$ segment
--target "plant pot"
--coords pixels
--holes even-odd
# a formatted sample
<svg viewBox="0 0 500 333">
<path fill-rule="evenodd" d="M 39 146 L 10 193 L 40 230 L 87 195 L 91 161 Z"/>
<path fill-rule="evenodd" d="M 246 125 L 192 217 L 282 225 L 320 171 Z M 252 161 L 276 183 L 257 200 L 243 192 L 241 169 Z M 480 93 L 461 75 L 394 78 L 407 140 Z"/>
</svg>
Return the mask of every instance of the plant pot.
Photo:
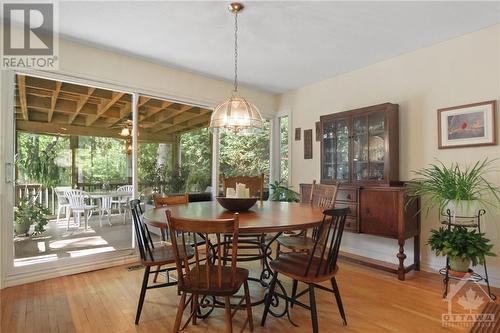
<svg viewBox="0 0 500 333">
<path fill-rule="evenodd" d="M 470 222 L 470 219 L 478 214 L 479 206 L 479 202 L 476 200 L 460 200 L 462 201 L 449 200 L 445 208 L 445 214 L 449 209 L 452 219 L 452 223 L 458 223 L 462 222 L 465 223 Z"/>
<path fill-rule="evenodd" d="M 27 235 L 29 231 L 31 225 L 31 221 L 27 220 L 26 220 L 21 223 L 19 223 L 15 222 L 14 225 L 15 234 L 18 235 Z"/>
<path fill-rule="evenodd" d="M 465 274 L 469 271 L 469 267 L 471 262 L 470 259 L 454 258 L 449 258 L 449 264 L 450 270 L 461 273 Z"/>
</svg>

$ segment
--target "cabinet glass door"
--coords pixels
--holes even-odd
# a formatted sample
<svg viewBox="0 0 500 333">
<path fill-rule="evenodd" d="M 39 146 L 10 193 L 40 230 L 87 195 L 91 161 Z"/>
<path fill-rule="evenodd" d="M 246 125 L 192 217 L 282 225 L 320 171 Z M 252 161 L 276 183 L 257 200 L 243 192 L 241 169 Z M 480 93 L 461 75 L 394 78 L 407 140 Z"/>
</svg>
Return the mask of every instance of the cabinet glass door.
<svg viewBox="0 0 500 333">
<path fill-rule="evenodd" d="M 385 145 L 385 115 L 382 111 L 368 115 L 368 139 L 369 153 L 368 151 L 369 159 L 369 180 L 384 180 Z"/>
<path fill-rule="evenodd" d="M 359 181 L 362 180 L 367 180 L 369 175 L 368 147 L 368 120 L 366 116 L 353 117 L 353 180 Z"/>
<path fill-rule="evenodd" d="M 335 179 L 341 181 L 345 181 L 349 180 L 349 128 L 347 119 L 341 119 L 336 122 L 335 129 L 336 144 L 335 169 Z"/>
<path fill-rule="evenodd" d="M 334 179 L 335 171 L 334 167 L 335 161 L 335 154 L 334 156 L 335 148 L 335 128 L 333 122 L 323 123 L 323 172 L 322 179 L 329 180 Z"/>
</svg>

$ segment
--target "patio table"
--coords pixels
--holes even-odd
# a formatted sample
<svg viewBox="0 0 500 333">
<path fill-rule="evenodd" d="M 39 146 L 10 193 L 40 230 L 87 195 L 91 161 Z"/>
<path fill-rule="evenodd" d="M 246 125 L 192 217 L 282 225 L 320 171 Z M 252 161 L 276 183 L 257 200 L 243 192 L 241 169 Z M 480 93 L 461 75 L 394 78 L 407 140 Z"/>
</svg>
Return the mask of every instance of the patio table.
<svg viewBox="0 0 500 333">
<path fill-rule="evenodd" d="M 132 192 L 120 191 L 97 191 L 95 192 L 89 192 L 88 194 L 91 199 L 97 203 L 97 209 L 99 213 L 99 217 L 101 222 L 102 200 L 105 198 L 110 198 L 108 197 L 114 198 L 118 197 L 121 198 L 128 197 L 132 198 L 133 194 Z M 126 216 L 125 218 L 124 216 L 124 222 L 125 220 Z M 110 223 L 109 220 L 108 223 Z"/>
<path fill-rule="evenodd" d="M 239 234 L 249 233 L 274 234 L 262 244 L 262 249 L 264 264 L 259 278 L 249 278 L 250 280 L 259 282 L 264 288 L 268 288 L 273 273 L 269 266 L 272 252 L 271 245 L 283 232 L 312 228 L 319 225 L 323 218 L 323 209 L 304 203 L 291 203 L 285 202 L 263 201 L 255 204 L 250 210 L 239 213 Z M 174 205 L 167 207 L 157 208 L 147 211 L 143 215 L 146 224 L 160 228 L 167 228 L 167 221 L 165 212 L 168 208 L 173 216 L 185 218 L 205 220 L 233 218 L 234 213 L 226 210 L 215 201 L 208 202 L 195 202 L 184 205 Z M 287 315 L 289 319 L 288 304 L 286 300 L 283 310 L 270 310 L 271 314 L 277 317 Z M 279 305 L 279 299 L 277 296 L 271 303 L 276 309 Z M 278 279 L 277 286 L 285 296 L 285 289 Z M 258 305 L 264 303 L 264 298 L 251 304 Z M 209 302 L 205 299 L 199 303 L 209 306 Z M 212 302 L 217 302 L 214 297 Z"/>
</svg>

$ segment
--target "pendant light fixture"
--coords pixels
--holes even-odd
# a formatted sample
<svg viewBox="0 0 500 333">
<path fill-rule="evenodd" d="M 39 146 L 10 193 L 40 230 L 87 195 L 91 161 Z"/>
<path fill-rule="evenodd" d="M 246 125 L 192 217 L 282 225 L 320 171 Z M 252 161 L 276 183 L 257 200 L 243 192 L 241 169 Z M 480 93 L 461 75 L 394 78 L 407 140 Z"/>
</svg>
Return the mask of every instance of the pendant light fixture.
<svg viewBox="0 0 500 333">
<path fill-rule="evenodd" d="M 231 97 L 228 98 L 215 107 L 211 117 L 210 128 L 212 130 L 216 128 L 226 129 L 235 132 L 250 132 L 257 129 L 262 129 L 263 123 L 263 119 L 257 107 L 248 101 L 243 97 L 238 95 L 238 15 L 244 8 L 243 4 L 235 2 L 230 4 L 230 10 L 234 15 L 235 20 L 234 39 L 234 89 Z"/>
</svg>

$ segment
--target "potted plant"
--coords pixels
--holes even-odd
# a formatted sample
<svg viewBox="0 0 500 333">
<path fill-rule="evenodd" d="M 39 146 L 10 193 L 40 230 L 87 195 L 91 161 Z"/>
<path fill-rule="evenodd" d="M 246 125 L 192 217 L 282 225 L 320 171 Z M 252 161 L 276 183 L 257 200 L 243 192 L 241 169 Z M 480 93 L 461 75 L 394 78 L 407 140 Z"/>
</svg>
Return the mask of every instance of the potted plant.
<svg viewBox="0 0 500 333">
<path fill-rule="evenodd" d="M 431 230 L 431 236 L 428 243 L 433 251 L 439 256 L 448 256 L 449 260 L 449 264 L 450 274 L 461 277 L 467 273 L 472 261 L 472 267 L 480 264 L 484 264 L 485 256 L 497 256 L 491 250 L 493 245 L 489 243 L 489 239 L 486 239 L 482 233 L 479 233 L 475 230 L 469 230 L 465 227 L 461 226 L 457 226 L 450 229 L 441 227 L 439 230 Z"/>
<path fill-rule="evenodd" d="M 500 191 L 498 187 L 492 184 L 485 179 L 485 175 L 494 171 L 492 163 L 496 160 L 485 160 L 476 162 L 473 166 L 462 167 L 457 163 L 452 163 L 449 167 L 440 161 L 436 164 L 432 164 L 428 167 L 414 172 L 418 177 L 408 183 L 408 193 L 410 201 L 422 196 L 427 197 L 425 203 L 428 212 L 431 208 L 438 207 L 440 212 L 445 212 L 449 210 L 454 222 L 456 217 L 471 217 L 476 216 L 480 206 L 490 205 L 497 208 L 500 199 Z"/>
<path fill-rule="evenodd" d="M 35 224 L 33 235 L 39 234 L 44 232 L 45 230 L 44 226 L 48 223 L 47 215 L 49 214 L 49 210 L 45 208 L 40 204 L 36 202 L 36 196 L 31 196 L 27 197 L 24 197 L 18 200 L 17 206 L 15 207 L 14 216 L 14 229 L 16 235 L 27 235 L 32 224 Z"/>
</svg>

